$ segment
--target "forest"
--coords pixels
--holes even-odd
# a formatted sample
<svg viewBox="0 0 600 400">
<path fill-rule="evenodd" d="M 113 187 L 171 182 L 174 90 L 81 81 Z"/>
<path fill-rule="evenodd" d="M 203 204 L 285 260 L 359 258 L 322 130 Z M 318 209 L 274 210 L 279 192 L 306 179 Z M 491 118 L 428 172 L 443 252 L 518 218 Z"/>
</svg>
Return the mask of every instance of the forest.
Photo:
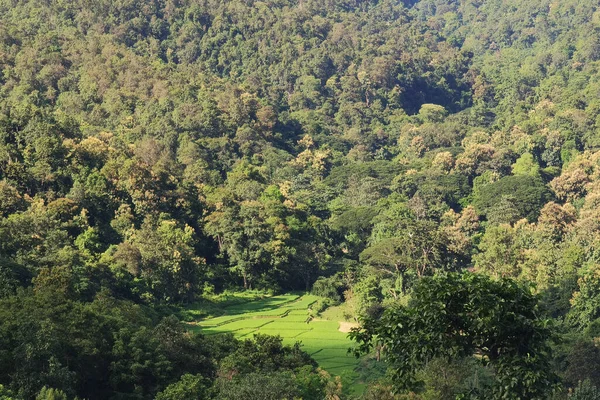
<svg viewBox="0 0 600 400">
<path fill-rule="evenodd" d="M 376 400 L 505 399 L 600 400 L 600 5 L 594 0 L 0 0 L 0 400 L 356 399 Z M 348 335 L 354 344 L 348 351 L 373 364 L 362 394 L 350 393 L 340 379 L 324 370 L 301 346 L 267 334 L 241 340 L 230 334 L 207 335 L 188 329 L 186 309 L 213 305 L 229 293 L 308 293 L 319 298 L 317 311 L 342 306 L 357 325 Z"/>
</svg>

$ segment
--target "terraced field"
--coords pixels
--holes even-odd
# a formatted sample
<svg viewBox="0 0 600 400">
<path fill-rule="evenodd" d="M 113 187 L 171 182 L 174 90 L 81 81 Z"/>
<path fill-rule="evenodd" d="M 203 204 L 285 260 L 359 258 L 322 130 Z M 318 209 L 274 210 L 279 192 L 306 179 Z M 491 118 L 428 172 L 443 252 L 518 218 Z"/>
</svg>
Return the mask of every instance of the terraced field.
<svg viewBox="0 0 600 400">
<path fill-rule="evenodd" d="M 242 304 L 226 307 L 226 315 L 203 320 L 193 324 L 193 329 L 199 330 L 206 335 L 230 332 L 239 338 L 250 338 L 257 333 L 282 336 L 284 344 L 293 344 L 301 341 L 303 350 L 311 354 L 321 367 L 333 375 L 340 375 L 351 384 L 356 378 L 355 368 L 358 364 L 358 360 L 352 356 L 347 354 L 347 349 L 353 344 L 347 337 L 347 333 L 340 332 L 338 321 L 314 319 L 309 319 L 309 308 L 318 298 L 312 295 L 294 295 L 290 294 L 270 297 Z"/>
</svg>

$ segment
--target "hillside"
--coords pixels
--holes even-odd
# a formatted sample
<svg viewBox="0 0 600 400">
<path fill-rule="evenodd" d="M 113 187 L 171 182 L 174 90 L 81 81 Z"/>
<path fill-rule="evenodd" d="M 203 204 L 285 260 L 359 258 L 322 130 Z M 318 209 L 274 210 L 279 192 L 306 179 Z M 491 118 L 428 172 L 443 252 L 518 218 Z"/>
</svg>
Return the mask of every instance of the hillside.
<svg viewBox="0 0 600 400">
<path fill-rule="evenodd" d="M 317 313 L 335 305 L 362 328 L 351 335 L 356 353 L 389 374 L 375 373 L 362 398 L 383 400 L 405 395 L 415 399 L 508 398 L 599 399 L 600 252 L 600 8 L 592 0 L 402 0 L 228 0 L 0 0 L 0 399 L 106 399 L 269 398 L 337 399 L 357 397 L 333 376 L 318 369 L 314 339 L 306 353 L 287 340 L 190 333 L 176 317 L 197 303 L 207 307 L 221 294 L 310 292 L 321 299 Z"/>
</svg>

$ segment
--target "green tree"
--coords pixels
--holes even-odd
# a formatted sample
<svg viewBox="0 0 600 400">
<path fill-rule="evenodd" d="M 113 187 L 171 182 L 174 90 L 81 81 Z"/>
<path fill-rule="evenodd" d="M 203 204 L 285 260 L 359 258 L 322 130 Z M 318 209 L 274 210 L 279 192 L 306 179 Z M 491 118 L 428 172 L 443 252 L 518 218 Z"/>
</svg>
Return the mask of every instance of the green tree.
<svg viewBox="0 0 600 400">
<path fill-rule="evenodd" d="M 573 392 L 569 397 L 570 400 L 600 400 L 600 389 L 592 384 L 588 381 L 580 382 Z"/>
<path fill-rule="evenodd" d="M 316 362 L 306 353 L 301 350 L 299 342 L 292 346 L 283 345 L 281 337 L 259 334 L 255 334 L 253 339 L 247 339 L 241 342 L 239 347 L 220 362 L 219 374 L 226 376 L 232 374 L 242 374 L 258 372 L 274 372 L 284 370 L 293 370 L 308 365 L 316 367 Z"/>
<path fill-rule="evenodd" d="M 177 400 L 200 399 L 207 398 L 208 389 L 211 383 L 208 379 L 200 375 L 184 374 L 179 381 L 170 385 L 164 390 L 156 395 L 155 400 Z"/>
<path fill-rule="evenodd" d="M 0 384 L 0 400 L 13 400 L 15 399 L 13 396 L 12 392 L 5 387 L 4 385 Z"/>
<path fill-rule="evenodd" d="M 376 276 L 369 275 L 361 279 L 352 286 L 352 295 L 349 301 L 355 312 L 354 315 L 359 316 L 370 315 L 376 315 L 378 310 L 381 306 L 384 297 L 382 291 L 379 280 Z"/>
<path fill-rule="evenodd" d="M 536 177 L 540 177 L 540 168 L 538 164 L 531 153 L 523 153 L 512 166 L 512 173 L 515 175 L 527 175 Z"/>
<path fill-rule="evenodd" d="M 580 275 L 577 283 L 578 287 L 571 299 L 571 308 L 569 312 L 568 319 L 574 326 L 581 330 L 586 328 L 595 320 L 600 317 L 600 310 L 597 305 L 600 297 L 600 266 L 595 264 L 581 270 Z"/>
<path fill-rule="evenodd" d="M 193 228 L 187 225 L 181 227 L 175 220 L 163 220 L 156 225 L 147 220 L 139 231 L 135 232 L 130 240 L 130 244 L 138 249 L 140 258 L 139 277 L 147 287 L 147 291 L 143 296 L 148 296 L 149 300 L 173 302 L 189 302 L 193 300 L 195 295 L 199 294 L 199 288 L 203 274 L 204 260 L 196 255 L 195 245 L 197 239 Z"/>
<path fill-rule="evenodd" d="M 68 400 L 68 398 L 64 392 L 60 390 L 52 388 L 44 387 L 39 393 L 36 397 L 36 400 Z"/>
<path fill-rule="evenodd" d="M 546 398 L 557 380 L 550 368 L 550 348 L 548 343 L 552 334 L 548 322 L 538 317 L 536 311 L 538 299 L 528 289 L 509 280 L 495 281 L 485 276 L 471 273 L 451 273 L 421 279 L 414 288 L 408 305 L 389 308 L 378 318 L 366 318 L 360 328 L 349 334 L 358 343 L 357 354 L 368 352 L 376 344 L 383 346 L 395 387 L 398 391 L 418 389 L 419 383 L 416 373 L 424 367 L 431 358 L 440 357 L 451 360 L 477 355 L 480 362 L 493 368 L 495 375 L 495 384 L 489 398 L 540 398 Z"/>
<path fill-rule="evenodd" d="M 593 341 L 587 340 L 578 340 L 571 348 L 566 358 L 567 366 L 564 372 L 565 380 L 573 386 L 581 382 L 586 381 L 597 387 L 600 383 L 600 372 L 597 367 L 600 363 L 600 351 L 595 345 Z"/>
<path fill-rule="evenodd" d="M 439 269 L 452 269 L 456 260 L 448 249 L 447 244 L 446 232 L 438 227 L 435 221 L 420 217 L 404 203 L 393 203 L 376 218 L 371 237 L 371 243 L 360 255 L 362 261 L 378 269 L 385 275 L 391 276 L 400 283 L 401 292 L 405 290 L 405 272 L 410 271 L 419 277 L 430 274 Z"/>
<path fill-rule="evenodd" d="M 517 175 L 504 177 L 495 182 L 485 185 L 478 191 L 474 200 L 475 207 L 482 213 L 487 214 L 490 210 L 501 202 L 504 196 L 510 196 L 519 213 L 519 217 L 528 219 L 532 221 L 538 218 L 539 212 L 545 203 L 549 201 L 552 197 L 550 192 L 544 183 L 538 178 L 528 175 Z"/>
<path fill-rule="evenodd" d="M 513 224 L 523 217 L 518 207 L 518 201 L 516 197 L 511 195 L 503 195 L 498 203 L 487 210 L 486 217 L 490 224 Z"/>
<path fill-rule="evenodd" d="M 252 373 L 246 374 L 229 379 L 220 379 L 217 385 L 219 392 L 216 398 L 220 400 L 235 400 L 241 398 L 251 400 L 291 400 L 297 398 L 300 393 L 298 387 L 295 382 L 293 374 L 287 370 L 282 372 L 260 373 Z"/>
<path fill-rule="evenodd" d="M 488 227 L 480 242 L 478 247 L 479 253 L 474 256 L 475 266 L 477 270 L 496 277 L 510 277 L 515 278 L 519 276 L 521 272 L 520 265 L 522 261 L 522 249 L 519 245 L 518 234 L 515 228 L 509 225 L 503 224 Z"/>
</svg>

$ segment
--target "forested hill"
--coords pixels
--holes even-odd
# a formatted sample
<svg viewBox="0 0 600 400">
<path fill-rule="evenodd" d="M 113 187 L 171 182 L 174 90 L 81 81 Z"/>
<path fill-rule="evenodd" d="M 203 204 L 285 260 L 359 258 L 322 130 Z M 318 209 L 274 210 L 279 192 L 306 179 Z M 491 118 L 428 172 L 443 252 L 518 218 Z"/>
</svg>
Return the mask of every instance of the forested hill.
<svg viewBox="0 0 600 400">
<path fill-rule="evenodd" d="M 356 318 L 372 316 L 395 303 L 406 305 L 421 281 L 439 273 L 464 271 L 533 286 L 541 314 L 553 319 L 568 339 L 551 362 L 566 391 L 588 377 L 600 388 L 600 353 L 590 339 L 598 335 L 600 288 L 600 8 L 593 0 L 362 1 L 358 0 L 93 0 L 0 0 L 0 397 L 34 398 L 44 386 L 85 398 L 151 399 L 170 385 L 172 397 L 182 386 L 198 388 L 193 396 L 226 399 L 242 390 L 213 384 L 219 373 L 246 352 L 261 350 L 186 334 L 174 319 L 159 320 L 172 307 L 181 307 L 224 290 L 260 289 L 275 292 L 305 290 L 353 305 Z M 283 388 L 289 372 L 304 365 L 307 376 L 317 377 L 313 363 L 294 348 L 281 349 L 282 363 L 269 367 Z M 590 359 L 572 361 L 587 352 Z"/>
</svg>

